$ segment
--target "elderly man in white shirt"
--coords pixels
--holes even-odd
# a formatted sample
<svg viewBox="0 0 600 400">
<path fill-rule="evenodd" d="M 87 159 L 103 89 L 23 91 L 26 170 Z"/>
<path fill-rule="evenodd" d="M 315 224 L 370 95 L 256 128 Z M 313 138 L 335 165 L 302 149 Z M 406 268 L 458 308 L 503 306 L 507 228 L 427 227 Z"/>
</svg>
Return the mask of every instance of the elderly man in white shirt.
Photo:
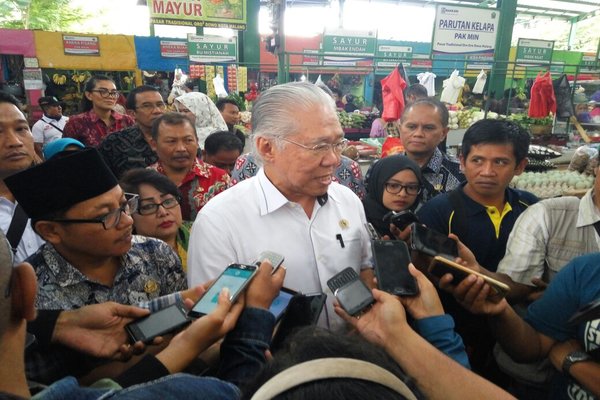
<svg viewBox="0 0 600 400">
<path fill-rule="evenodd" d="M 284 284 L 288 288 L 306 293 L 323 291 L 328 294 L 327 306 L 318 324 L 339 330 L 344 323 L 332 310 L 333 295 L 326 285 L 327 280 L 347 267 L 355 269 L 366 283 L 372 286 L 371 254 L 368 235 L 364 226 L 366 220 L 361 202 L 351 190 L 332 181 L 332 175 L 340 161 L 341 153 L 346 144 L 333 101 L 324 91 L 311 83 L 291 83 L 276 86 L 261 94 L 253 109 L 253 131 L 256 154 L 264 165 L 256 176 L 244 181 L 211 199 L 196 217 L 189 244 L 188 265 L 188 282 L 193 285 L 215 278 L 230 262 L 249 263 L 255 260 L 261 251 L 268 250 L 285 255 L 286 278 Z"/>
</svg>

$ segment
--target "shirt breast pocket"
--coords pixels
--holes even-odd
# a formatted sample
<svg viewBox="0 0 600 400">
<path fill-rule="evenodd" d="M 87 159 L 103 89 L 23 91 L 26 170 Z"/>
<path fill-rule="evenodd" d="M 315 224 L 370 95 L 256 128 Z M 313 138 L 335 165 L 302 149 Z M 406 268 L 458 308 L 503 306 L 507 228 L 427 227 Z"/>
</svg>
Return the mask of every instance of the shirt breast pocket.
<svg viewBox="0 0 600 400">
<path fill-rule="evenodd" d="M 338 233 L 329 238 L 321 238 L 315 248 L 315 255 L 318 263 L 330 268 L 334 268 L 337 270 L 341 270 L 347 267 L 351 267 L 358 270 L 361 266 L 362 262 L 362 242 L 360 233 L 356 232 Z"/>
</svg>

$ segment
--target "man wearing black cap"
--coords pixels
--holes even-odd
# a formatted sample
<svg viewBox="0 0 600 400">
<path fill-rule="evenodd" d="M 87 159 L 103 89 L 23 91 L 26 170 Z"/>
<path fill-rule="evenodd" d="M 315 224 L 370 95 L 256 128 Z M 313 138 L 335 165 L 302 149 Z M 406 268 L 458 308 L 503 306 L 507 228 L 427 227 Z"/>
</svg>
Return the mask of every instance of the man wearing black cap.
<svg viewBox="0 0 600 400">
<path fill-rule="evenodd" d="M 68 120 L 68 117 L 62 115 L 62 108 L 61 104 L 55 96 L 46 96 L 39 98 L 38 103 L 44 113 L 41 119 L 36 122 L 32 128 L 32 133 L 34 138 L 35 148 L 38 155 L 42 158 L 42 150 L 45 145 L 55 140 L 60 139 L 63 135 L 63 129 Z"/>
</svg>

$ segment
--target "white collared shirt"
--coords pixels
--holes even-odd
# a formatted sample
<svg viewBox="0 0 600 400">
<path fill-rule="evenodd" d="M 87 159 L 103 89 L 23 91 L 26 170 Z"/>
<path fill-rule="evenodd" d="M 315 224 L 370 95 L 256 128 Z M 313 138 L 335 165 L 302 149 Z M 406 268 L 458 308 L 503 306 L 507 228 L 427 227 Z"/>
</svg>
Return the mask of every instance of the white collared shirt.
<svg viewBox="0 0 600 400">
<path fill-rule="evenodd" d="M 291 202 L 268 180 L 262 168 L 255 177 L 246 180 L 223 192 L 209 201 L 199 213 L 193 226 L 189 244 L 188 261 L 188 283 L 190 287 L 216 278 L 231 263 L 252 263 L 262 251 L 268 250 L 282 254 L 285 258 L 284 265 L 287 271 L 284 286 L 303 293 L 324 292 L 328 295 L 327 310 L 323 312 L 320 324 L 328 324 L 332 328 L 341 326 L 343 321 L 332 311 L 333 295 L 325 283 L 334 275 L 349 266 L 358 272 L 363 268 L 371 268 L 371 252 L 369 239 L 365 226 L 366 220 L 362 203 L 351 190 L 336 183 L 330 184 L 327 194 L 329 199 L 321 205 L 317 200 L 310 220 L 299 203 Z"/>
<path fill-rule="evenodd" d="M 600 212 L 596 207 L 593 200 L 593 191 L 589 190 L 581 200 L 575 197 L 565 197 L 543 200 L 531 206 L 519 216 L 508 239 L 506 254 L 499 264 L 497 272 L 506 274 L 516 282 L 532 286 L 531 278 L 544 278 L 545 282 L 550 282 L 558 271 L 574 258 L 588 253 L 600 251 L 600 239 L 593 225 L 596 221 L 600 221 Z"/>
<path fill-rule="evenodd" d="M 31 222 L 29 219 L 17 248 L 17 251 L 14 258 L 14 265 L 17 265 L 36 252 L 45 242 L 41 237 L 37 235 L 31 226 Z M 3 197 L 0 197 L 0 229 L 6 234 L 10 226 L 16 206 L 16 204 Z"/>
<path fill-rule="evenodd" d="M 64 128 L 69 118 L 64 116 L 59 120 L 55 120 L 44 115 L 44 116 L 33 125 L 32 129 L 32 133 L 35 143 L 40 143 L 45 145 L 55 140 L 62 138 Z M 60 128 L 60 130 L 56 128 Z"/>
</svg>

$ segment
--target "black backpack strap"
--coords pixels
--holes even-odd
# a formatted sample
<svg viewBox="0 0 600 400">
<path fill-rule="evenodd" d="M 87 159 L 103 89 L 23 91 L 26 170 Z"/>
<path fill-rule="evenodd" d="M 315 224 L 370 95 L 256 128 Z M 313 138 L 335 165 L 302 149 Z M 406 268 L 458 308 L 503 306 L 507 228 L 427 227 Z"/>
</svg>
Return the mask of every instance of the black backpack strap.
<svg viewBox="0 0 600 400">
<path fill-rule="evenodd" d="M 448 222 L 449 226 L 449 233 L 453 233 L 458 236 L 459 239 L 464 242 L 467 234 L 466 214 L 464 201 L 462 197 L 459 189 L 456 189 L 448 192 L 448 198 L 451 204 L 453 211 Z"/>
<path fill-rule="evenodd" d="M 26 225 L 28 221 L 28 217 L 21 205 L 17 204 L 15 211 L 12 218 L 11 223 L 6 234 L 7 239 L 9 242 L 11 247 L 14 254 L 16 254 L 18 245 L 23 235 Z"/>
</svg>

